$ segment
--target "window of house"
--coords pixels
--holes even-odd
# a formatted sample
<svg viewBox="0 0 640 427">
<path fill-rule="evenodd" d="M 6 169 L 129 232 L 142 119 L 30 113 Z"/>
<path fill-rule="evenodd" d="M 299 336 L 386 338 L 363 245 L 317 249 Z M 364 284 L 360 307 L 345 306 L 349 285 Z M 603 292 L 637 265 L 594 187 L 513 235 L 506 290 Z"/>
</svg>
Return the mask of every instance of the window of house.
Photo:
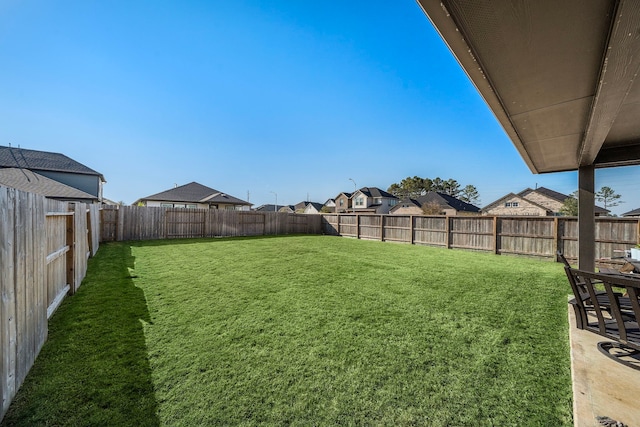
<svg viewBox="0 0 640 427">
<path fill-rule="evenodd" d="M 197 205 L 193 204 L 188 204 L 187 203 L 186 208 L 192 209 L 196 209 L 197 207 Z"/>
<path fill-rule="evenodd" d="M 364 206 L 364 198 L 362 197 L 358 197 L 357 199 L 356 197 L 355 204 L 357 206 Z"/>
<path fill-rule="evenodd" d="M 174 206 L 173 204 L 169 203 L 163 203 L 162 202 L 161 207 L 166 208 L 173 208 Z"/>
<path fill-rule="evenodd" d="M 383 203 L 382 202 L 382 199 L 380 198 L 375 198 L 374 201 L 374 203 L 379 204 Z"/>
<path fill-rule="evenodd" d="M 340 199 L 339 204 L 341 206 L 345 205 L 344 204 L 344 199 Z"/>
</svg>

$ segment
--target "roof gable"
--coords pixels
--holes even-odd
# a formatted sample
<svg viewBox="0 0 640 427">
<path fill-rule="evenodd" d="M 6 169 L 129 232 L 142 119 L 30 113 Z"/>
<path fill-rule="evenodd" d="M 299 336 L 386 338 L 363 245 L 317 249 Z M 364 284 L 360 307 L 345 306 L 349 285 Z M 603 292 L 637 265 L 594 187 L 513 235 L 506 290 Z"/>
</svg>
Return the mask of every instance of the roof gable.
<svg viewBox="0 0 640 427">
<path fill-rule="evenodd" d="M 27 169 L 13 168 L 2 168 L 0 171 L 0 185 L 22 191 L 38 194 L 50 198 L 59 199 L 88 200 L 95 201 L 99 200 L 95 196 L 46 177 L 36 173 Z"/>
<path fill-rule="evenodd" d="M 12 147 L 0 146 L 0 168 L 15 168 L 26 169 L 36 171 L 40 170 L 45 171 L 63 172 L 99 176 L 102 181 L 105 181 L 103 175 L 96 171 L 62 154 L 49 152 L 17 148 Z"/>
<path fill-rule="evenodd" d="M 472 212 L 478 212 L 481 210 L 477 206 L 467 203 L 452 196 L 441 192 L 430 191 L 416 199 L 420 206 L 424 206 L 425 204 L 436 203 L 441 206 L 451 208 L 457 211 Z"/>
<path fill-rule="evenodd" d="M 353 197 L 354 196 L 359 193 L 363 194 L 367 197 L 380 198 L 384 198 L 397 199 L 397 197 L 392 194 L 380 189 L 376 187 L 364 187 L 353 193 Z"/>
<path fill-rule="evenodd" d="M 570 197 L 570 196 L 548 189 L 544 187 L 539 187 L 535 189 L 528 188 L 517 194 L 525 198 L 529 194 L 534 192 L 542 195 L 559 202 L 563 203 L 566 199 Z"/>
<path fill-rule="evenodd" d="M 191 183 L 180 186 L 139 199 L 141 200 L 164 201 L 170 201 L 190 203 L 222 203 L 250 205 L 250 203 L 221 192 L 215 189 L 203 185 L 196 182 Z"/>
</svg>

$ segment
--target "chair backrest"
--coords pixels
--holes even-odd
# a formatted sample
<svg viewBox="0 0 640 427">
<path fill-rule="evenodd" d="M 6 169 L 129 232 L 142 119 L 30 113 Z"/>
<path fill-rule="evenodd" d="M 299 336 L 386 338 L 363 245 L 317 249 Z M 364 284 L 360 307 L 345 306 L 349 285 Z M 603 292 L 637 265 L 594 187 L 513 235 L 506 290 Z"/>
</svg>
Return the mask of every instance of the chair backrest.
<svg viewBox="0 0 640 427">
<path fill-rule="evenodd" d="M 558 251 L 557 250 L 557 255 L 558 259 L 560 259 L 566 267 L 571 267 L 568 261 L 565 256 L 564 256 L 562 252 Z"/>
<path fill-rule="evenodd" d="M 637 319 L 640 319 L 640 305 L 638 299 L 640 292 L 640 279 L 616 274 L 603 274 L 575 269 L 565 266 L 565 270 L 575 296 L 575 304 L 578 308 L 579 315 L 582 319 L 584 328 L 605 337 L 623 342 L 640 350 L 640 338 L 639 325 Z M 619 299 L 621 290 L 628 295 L 633 313 L 621 310 Z M 588 316 L 589 312 L 594 313 L 598 323 L 589 322 Z M 598 293 L 595 286 L 603 286 L 606 292 L 606 296 Z M 587 290 L 588 296 L 581 292 L 582 285 Z"/>
</svg>

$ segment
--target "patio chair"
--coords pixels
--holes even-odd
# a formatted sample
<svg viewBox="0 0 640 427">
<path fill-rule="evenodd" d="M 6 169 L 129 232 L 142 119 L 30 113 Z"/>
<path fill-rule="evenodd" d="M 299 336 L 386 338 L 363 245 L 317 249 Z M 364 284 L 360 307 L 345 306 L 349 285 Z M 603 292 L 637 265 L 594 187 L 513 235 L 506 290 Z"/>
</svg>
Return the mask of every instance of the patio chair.
<svg viewBox="0 0 640 427">
<path fill-rule="evenodd" d="M 608 357 L 627 366 L 640 370 L 640 326 L 637 321 L 640 317 L 640 303 L 638 299 L 640 292 L 640 279 L 627 276 L 598 273 L 580 270 L 565 266 L 565 270 L 575 297 L 571 302 L 576 318 L 576 327 L 605 337 L 613 341 L 598 343 L 598 349 Z M 596 284 L 603 287 L 607 297 L 606 306 L 600 304 L 602 294 L 597 296 Z M 622 299 L 627 299 L 629 309 L 623 308 L 621 304 Z M 586 290 L 589 297 L 585 298 L 581 290 L 582 285 Z M 620 289 L 629 297 L 621 297 Z M 596 305 L 590 302 L 597 301 Z"/>
<path fill-rule="evenodd" d="M 587 289 L 587 285 L 579 278 L 575 278 L 576 282 L 575 285 L 579 291 L 582 300 L 589 311 L 593 305 L 591 302 L 591 296 Z M 597 303 L 601 309 L 610 313 L 611 304 L 606 291 L 595 289 L 595 295 Z M 622 314 L 625 315 L 629 314 L 632 310 L 631 302 L 628 297 L 619 292 L 614 292 L 617 297 L 618 295 L 618 301 L 622 310 Z M 564 255 L 558 251 L 557 254 L 559 259 L 562 261 L 566 268 L 571 268 L 571 266 Z M 604 274 L 622 274 L 620 273 L 615 273 L 608 271 L 599 271 Z M 574 304 L 571 300 L 570 303 Z"/>
</svg>

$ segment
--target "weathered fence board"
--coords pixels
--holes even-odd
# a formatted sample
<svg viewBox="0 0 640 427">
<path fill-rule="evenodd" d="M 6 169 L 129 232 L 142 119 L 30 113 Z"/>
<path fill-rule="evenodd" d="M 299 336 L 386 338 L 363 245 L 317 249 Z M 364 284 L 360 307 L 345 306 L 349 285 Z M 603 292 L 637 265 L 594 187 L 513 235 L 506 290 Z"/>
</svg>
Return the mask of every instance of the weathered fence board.
<svg viewBox="0 0 640 427">
<path fill-rule="evenodd" d="M 8 408 L 18 386 L 15 379 L 16 371 L 16 350 L 17 346 L 16 339 L 16 315 L 14 269 L 14 252 L 13 248 L 15 224 L 15 190 L 0 187 L 0 299 L 0 400 L 2 404 L 0 408 L 0 420 Z"/>
<path fill-rule="evenodd" d="M 115 241 L 187 238 L 298 234 L 322 234 L 322 219 L 320 215 L 311 215 L 276 212 L 260 212 L 206 209 L 168 208 L 133 206 L 106 207 L 101 213 L 101 241 Z"/>
<path fill-rule="evenodd" d="M 542 257 L 555 259 L 558 250 L 564 253 L 568 259 L 577 259 L 577 246 L 578 236 L 577 217 L 540 217 L 436 216 L 383 215 L 367 214 L 323 214 L 321 229 L 324 234 L 374 240 L 387 241 L 494 252 L 498 254 L 509 254 Z M 596 259 L 605 260 L 622 256 L 624 250 L 640 242 L 640 227 L 638 219 L 604 217 L 596 219 Z"/>
<path fill-rule="evenodd" d="M 23 382 L 47 338 L 47 319 L 69 290 L 76 290 L 85 276 L 88 256 L 97 249 L 99 230 L 99 207 L 48 200 L 41 196 L 0 186 L 0 402 L 0 420 L 4 416 L 15 394 Z M 95 238 L 95 244 L 89 245 L 92 234 Z"/>
</svg>

